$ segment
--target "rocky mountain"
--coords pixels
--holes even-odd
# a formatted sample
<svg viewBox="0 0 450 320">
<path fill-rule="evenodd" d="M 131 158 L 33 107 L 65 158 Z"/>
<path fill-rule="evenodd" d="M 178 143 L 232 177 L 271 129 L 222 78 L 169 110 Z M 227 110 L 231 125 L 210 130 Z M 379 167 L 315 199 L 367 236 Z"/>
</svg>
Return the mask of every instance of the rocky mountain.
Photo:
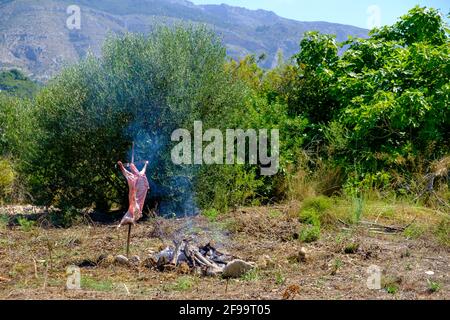
<svg viewBox="0 0 450 320">
<path fill-rule="evenodd" d="M 21 69 L 35 79 L 45 81 L 55 74 L 65 65 L 76 62 L 90 51 L 97 55 L 101 53 L 102 43 L 109 33 L 119 33 L 130 32 L 149 33 L 158 23 L 171 24 L 183 21 L 206 24 L 215 30 L 222 37 L 230 56 L 236 58 L 251 54 L 266 53 L 265 67 L 271 67 L 276 62 L 279 50 L 283 52 L 284 57 L 289 57 L 298 51 L 298 44 L 304 32 L 312 30 L 328 33 L 336 34 L 339 41 L 345 40 L 349 35 L 363 37 L 367 35 L 367 30 L 351 26 L 324 22 L 303 22 L 286 19 L 278 16 L 272 12 L 261 10 L 253 10 L 225 5 L 196 5 L 184 0 L 12 0 L 0 0 L 0 69 L 6 69 L 14 67 Z M 76 25 L 77 11 L 73 9 L 73 4 L 80 8 L 80 28 Z"/>
</svg>

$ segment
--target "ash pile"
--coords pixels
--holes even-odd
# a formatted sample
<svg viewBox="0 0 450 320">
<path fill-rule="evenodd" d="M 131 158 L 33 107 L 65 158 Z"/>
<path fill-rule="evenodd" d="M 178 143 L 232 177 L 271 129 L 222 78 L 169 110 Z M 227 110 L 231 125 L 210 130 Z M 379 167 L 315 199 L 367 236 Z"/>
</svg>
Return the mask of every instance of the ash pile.
<svg viewBox="0 0 450 320">
<path fill-rule="evenodd" d="M 192 273 L 204 276 L 221 276 L 227 278 L 236 278 L 241 276 L 255 267 L 253 263 L 246 262 L 233 256 L 219 251 L 211 242 L 203 246 L 194 246 L 191 239 L 185 239 L 181 241 L 174 241 L 174 245 L 168 247 L 157 253 L 153 253 L 146 259 L 145 264 L 148 267 L 162 272 L 173 271 L 178 271 L 182 273 Z"/>
</svg>

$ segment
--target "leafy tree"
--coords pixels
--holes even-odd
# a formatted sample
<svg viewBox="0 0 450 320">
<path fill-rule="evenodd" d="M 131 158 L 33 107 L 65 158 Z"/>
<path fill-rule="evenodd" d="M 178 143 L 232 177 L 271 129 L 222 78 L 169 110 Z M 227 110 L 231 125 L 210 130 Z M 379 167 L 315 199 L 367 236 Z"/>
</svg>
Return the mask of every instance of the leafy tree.
<svg viewBox="0 0 450 320">
<path fill-rule="evenodd" d="M 28 155 L 27 161 L 30 165 L 26 169 L 32 179 L 33 192 L 40 203 L 53 204 L 62 207 L 72 205 L 78 208 L 93 206 L 104 209 L 115 203 L 126 202 L 126 187 L 115 165 L 117 160 L 130 160 L 132 143 L 135 142 L 136 160 L 150 160 L 148 174 L 152 189 L 151 197 L 160 203 L 160 209 L 167 213 L 193 213 L 193 178 L 198 170 L 195 166 L 175 167 L 170 160 L 171 134 L 177 128 L 192 129 L 194 120 L 202 120 L 205 126 L 224 126 L 232 108 L 238 106 L 241 100 L 241 90 L 231 82 L 231 77 L 225 70 L 225 50 L 220 41 L 212 32 L 202 27 L 191 27 L 177 26 L 172 28 L 160 28 L 147 37 L 132 34 L 110 38 L 104 46 L 102 58 L 89 57 L 78 65 L 68 69 L 53 81 L 38 95 L 36 109 L 39 132 L 36 136 L 37 151 Z"/>
<path fill-rule="evenodd" d="M 38 84 L 31 80 L 20 71 L 16 69 L 12 69 L 12 70 L 0 72 L 0 92 L 4 92 L 16 96 L 26 98 L 32 98 L 37 92 L 40 86 Z"/>
<path fill-rule="evenodd" d="M 450 149 L 449 125 L 450 113 L 449 101 L 450 65 L 449 39 L 445 24 L 437 10 L 416 7 L 392 26 L 372 31 L 372 37 L 365 39 L 352 39 L 348 42 L 349 48 L 339 61 L 336 71 L 336 79 L 332 89 L 341 106 L 342 110 L 335 123 L 341 123 L 345 136 L 345 147 L 332 156 L 352 171 L 352 164 L 356 163 L 362 179 L 371 177 L 365 182 L 377 180 L 383 185 L 394 182 L 394 178 L 399 179 L 397 173 L 408 176 L 416 170 L 419 161 L 430 162 L 448 153 Z"/>
</svg>

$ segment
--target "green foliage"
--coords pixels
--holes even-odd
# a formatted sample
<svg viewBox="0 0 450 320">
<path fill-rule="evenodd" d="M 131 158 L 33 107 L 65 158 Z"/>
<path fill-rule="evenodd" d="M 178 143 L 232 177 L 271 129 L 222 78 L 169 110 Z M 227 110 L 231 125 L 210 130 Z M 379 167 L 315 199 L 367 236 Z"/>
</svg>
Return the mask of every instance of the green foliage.
<svg viewBox="0 0 450 320">
<path fill-rule="evenodd" d="M 405 175 L 413 171 L 419 159 L 424 158 L 430 161 L 443 156 L 450 151 L 448 130 L 444 129 L 450 125 L 449 110 L 450 57 L 448 38 L 444 31 L 445 24 L 435 10 L 424 9 L 416 7 L 392 27 L 386 27 L 381 31 L 374 31 L 373 36 L 367 39 L 352 39 L 348 41 L 349 48 L 341 58 L 335 69 L 336 74 L 332 91 L 343 107 L 338 117 L 342 127 L 339 133 L 345 133 L 345 143 L 340 134 L 332 134 L 329 143 L 339 139 L 341 148 L 331 150 L 334 158 L 350 169 L 354 163 L 358 164 L 357 173 L 352 184 L 359 182 L 358 188 L 374 188 L 381 189 L 391 186 L 397 176 L 394 172 Z"/>
<path fill-rule="evenodd" d="M 358 223 L 359 223 L 363 214 L 364 210 L 364 199 L 361 197 L 354 197 L 353 200 L 353 222 Z"/>
<path fill-rule="evenodd" d="M 210 166 L 204 166 L 197 177 L 197 185 L 196 192 L 197 202 L 200 207 L 217 209 L 220 212 L 225 212 L 230 209 L 249 203 L 253 199 L 257 198 L 257 190 L 264 185 L 263 180 L 258 179 L 255 172 L 258 168 L 247 169 L 241 165 L 214 165 Z"/>
<path fill-rule="evenodd" d="M 403 195 L 413 192 L 416 178 L 430 173 L 433 162 L 450 154 L 450 52 L 448 27 L 437 10 L 415 7 L 394 25 L 372 30 L 369 39 L 352 38 L 338 45 L 334 36 L 310 32 L 301 40 L 299 53 L 292 58 L 293 64 L 281 63 L 272 70 L 261 70 L 254 55 L 237 62 L 228 60 L 220 39 L 205 27 L 179 26 L 159 28 L 146 37 L 132 34 L 109 38 L 105 43 L 101 59 L 90 56 L 51 81 L 32 101 L 0 94 L 0 198 L 8 198 L 20 180 L 36 203 L 62 208 L 63 225 L 69 225 L 80 209 L 93 207 L 107 209 L 116 204 L 126 204 L 126 185 L 115 167 L 116 160 L 130 160 L 132 142 L 136 147 L 136 161 L 149 160 L 148 176 L 152 183 L 151 198 L 169 213 L 192 214 L 198 204 L 212 220 L 220 213 L 239 206 L 285 200 L 292 189 L 301 189 L 314 178 L 321 181 L 306 192 L 297 192 L 304 198 L 321 193 L 331 195 L 343 191 L 355 200 L 353 221 L 359 221 L 363 211 L 363 194 L 376 190 L 394 190 Z M 202 120 L 204 128 L 280 129 L 280 172 L 272 177 L 260 176 L 258 165 L 175 166 L 170 159 L 171 134 L 175 129 L 184 128 L 191 131 L 195 120 Z M 308 225 L 299 236 L 305 240 L 318 239 L 321 228 L 335 218 L 332 199 L 321 197 L 308 199 L 303 203 L 299 218 Z M 16 70 L 0 76 L 3 81 L 29 81 Z M 440 183 L 448 184 L 446 170 L 440 170 Z M 448 238 L 445 225 L 437 233 Z M 344 44 L 346 51 L 338 55 Z M 117 1 L 117 10 L 124 9 Z M 301 180 L 304 185 L 292 186 Z"/>
<path fill-rule="evenodd" d="M 168 288 L 169 290 L 180 291 L 186 291 L 191 289 L 195 284 L 194 280 L 191 277 L 185 276 L 181 277 L 179 277 L 175 283 L 171 284 Z"/>
<path fill-rule="evenodd" d="M 303 203 L 299 214 L 299 218 L 301 222 L 306 223 L 318 228 L 320 232 L 321 226 L 329 223 L 332 218 L 329 214 L 328 210 L 332 207 L 333 203 L 331 199 L 327 197 L 323 196 L 318 196 L 305 199 Z M 315 232 L 315 229 L 310 232 Z"/>
<path fill-rule="evenodd" d="M 426 231 L 424 227 L 418 224 L 415 224 L 413 223 L 404 230 L 403 233 L 404 236 L 410 239 L 417 239 L 421 237 L 425 232 Z"/>
<path fill-rule="evenodd" d="M 30 220 L 24 217 L 19 217 L 17 220 L 18 223 L 21 230 L 25 232 L 27 232 L 31 231 L 35 224 L 35 221 Z"/>
<path fill-rule="evenodd" d="M 440 243 L 448 247 L 450 247 L 450 218 L 446 217 L 444 217 L 439 223 L 434 233 Z"/>
<path fill-rule="evenodd" d="M 353 242 L 349 243 L 347 243 L 344 248 L 344 253 L 347 254 L 354 254 L 358 251 L 359 247 L 359 243 Z"/>
<path fill-rule="evenodd" d="M 398 292 L 399 288 L 397 284 L 393 283 L 386 285 L 385 290 L 386 288 L 387 293 L 395 295 Z"/>
<path fill-rule="evenodd" d="M 56 226 L 66 228 L 76 225 L 82 222 L 83 222 L 83 215 L 81 210 L 76 208 L 73 206 L 68 206 L 70 207 L 65 207 L 58 211 L 50 213 L 50 221 L 53 226 Z"/>
<path fill-rule="evenodd" d="M 219 214 L 219 211 L 215 209 L 208 209 L 210 210 L 206 210 L 202 211 L 202 215 L 203 215 L 209 219 L 211 221 L 215 221 L 217 218 Z"/>
<path fill-rule="evenodd" d="M 427 278 L 428 291 L 431 293 L 435 293 L 441 290 L 442 286 L 440 283 L 432 281 L 428 279 Z"/>
<path fill-rule="evenodd" d="M 311 243 L 317 241 L 320 237 L 321 230 L 319 225 L 308 225 L 306 226 L 301 227 L 299 235 L 299 240 L 302 242 L 307 243 Z"/>
<path fill-rule="evenodd" d="M 2 230 L 6 228 L 9 224 L 9 218 L 7 214 L 8 213 L 2 213 L 2 211 L 0 211 L 0 230 Z"/>
<path fill-rule="evenodd" d="M 12 70 L 0 72 L 0 92 L 5 92 L 11 95 L 24 98 L 32 98 L 37 92 L 39 88 L 38 84 L 32 81 L 27 77 L 20 71 L 16 69 L 12 69 Z"/>
<path fill-rule="evenodd" d="M 29 115 L 31 107 L 27 100 L 21 100 L 15 97 L 8 96 L 0 93 L 0 157 L 10 157 L 19 156 L 28 140 L 27 134 L 31 129 L 31 120 Z"/>
<path fill-rule="evenodd" d="M 169 211 L 192 214 L 193 208 L 182 208 L 193 188 L 193 181 L 198 168 L 193 166 L 174 166 L 170 158 L 170 149 L 174 144 L 169 140 L 174 129 L 185 128 L 192 131 L 193 120 L 203 120 L 204 126 L 223 127 L 233 108 L 242 102 L 242 92 L 223 68 L 225 61 L 225 50 L 220 41 L 212 32 L 202 27 L 187 27 L 177 26 L 173 28 L 160 28 L 147 37 L 129 34 L 119 38 L 111 38 L 106 42 L 101 60 L 90 56 L 78 65 L 68 69 L 45 88 L 38 96 L 36 110 L 37 125 L 42 131 L 35 137 L 36 151 L 28 154 L 26 172 L 33 177 L 31 182 L 33 194 L 39 203 L 55 205 L 59 207 L 73 206 L 80 209 L 93 206 L 105 210 L 113 203 L 126 203 L 126 185 L 113 165 L 120 159 L 130 159 L 132 141 L 136 143 L 136 160 L 149 160 L 148 177 L 154 182 L 153 197 L 174 205 Z"/>
<path fill-rule="evenodd" d="M 442 21 L 442 16 L 438 10 L 431 8 L 417 6 L 412 9 L 406 15 L 402 16 L 400 20 L 392 26 L 386 26 L 380 29 L 376 29 L 372 30 L 372 35 L 377 39 L 390 40 L 399 41 L 407 45 L 419 42 L 425 42 L 436 45 L 441 45 L 447 42 L 448 38 L 446 28 Z"/>
<path fill-rule="evenodd" d="M 400 289 L 400 285 L 402 281 L 402 279 L 398 277 L 387 275 L 382 278 L 382 286 L 387 292 L 387 293 L 395 295 L 396 294 L 397 294 Z"/>
<path fill-rule="evenodd" d="M 339 258 L 335 258 L 337 259 L 334 259 L 332 266 L 331 274 L 334 275 L 342 268 L 344 264 L 342 260 Z"/>
<path fill-rule="evenodd" d="M 259 281 L 261 277 L 260 271 L 258 268 L 254 268 L 244 273 L 246 274 L 242 275 L 241 279 L 245 281 L 252 282 Z"/>
<path fill-rule="evenodd" d="M 6 160 L 2 160 L 0 157 L 0 203 L 9 197 L 13 191 L 13 185 L 15 178 L 15 172 L 12 167 L 10 163 Z"/>
<path fill-rule="evenodd" d="M 329 198 L 324 196 L 319 196 L 317 197 L 312 197 L 305 200 L 302 204 L 302 209 L 305 210 L 313 210 L 320 214 L 325 212 L 327 210 L 332 207 L 333 204 L 332 199 Z"/>
<path fill-rule="evenodd" d="M 114 283 L 110 280 L 98 280 L 93 278 L 89 276 L 83 275 L 81 278 L 81 287 L 86 290 L 91 290 L 103 292 L 108 292 L 114 290 L 115 287 Z"/>
<path fill-rule="evenodd" d="M 284 285 L 286 282 L 286 278 L 281 271 L 277 271 L 279 272 L 276 272 L 275 277 L 275 283 L 278 285 Z"/>
</svg>

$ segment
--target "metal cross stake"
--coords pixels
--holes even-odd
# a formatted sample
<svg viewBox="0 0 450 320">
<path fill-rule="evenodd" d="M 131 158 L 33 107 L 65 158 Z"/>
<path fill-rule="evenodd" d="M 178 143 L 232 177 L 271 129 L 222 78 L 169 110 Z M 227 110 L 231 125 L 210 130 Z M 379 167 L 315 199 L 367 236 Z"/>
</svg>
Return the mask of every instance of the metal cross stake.
<svg viewBox="0 0 450 320">
<path fill-rule="evenodd" d="M 128 209 L 119 226 L 128 225 L 127 245 L 126 250 L 126 256 L 129 257 L 129 251 L 132 225 L 141 218 L 146 196 L 149 189 L 149 184 L 146 176 L 146 172 L 148 161 L 145 161 L 145 165 L 141 171 L 138 171 L 134 163 L 135 159 L 134 153 L 135 151 L 135 146 L 133 142 L 132 149 L 131 163 L 128 164 L 129 170 L 126 169 L 120 160 L 118 164 L 128 183 L 129 191 L 128 199 L 129 203 Z"/>
<path fill-rule="evenodd" d="M 128 227 L 127 243 L 126 250 L 126 257 L 129 258 L 129 251 L 131 236 L 131 232 L 132 224 L 129 224 Z M 134 164 L 134 159 L 135 145 L 133 141 L 132 145 L 132 149 L 131 164 Z"/>
</svg>

